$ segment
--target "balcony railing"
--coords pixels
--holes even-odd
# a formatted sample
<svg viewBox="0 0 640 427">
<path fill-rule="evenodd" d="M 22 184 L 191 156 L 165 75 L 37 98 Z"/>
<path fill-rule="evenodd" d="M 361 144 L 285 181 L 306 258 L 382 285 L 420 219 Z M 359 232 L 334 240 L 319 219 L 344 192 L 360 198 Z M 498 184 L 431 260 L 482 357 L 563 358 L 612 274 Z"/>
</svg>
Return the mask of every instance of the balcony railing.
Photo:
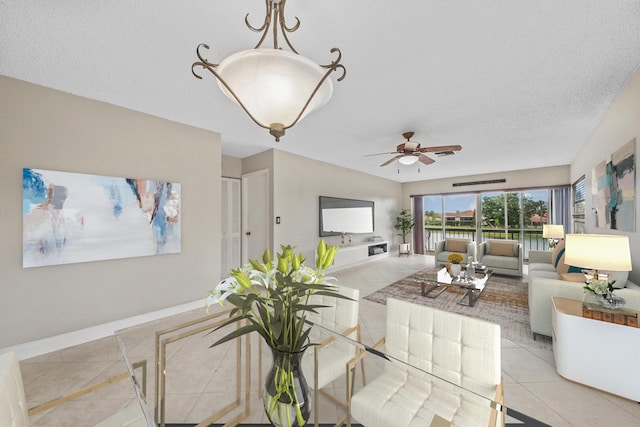
<svg viewBox="0 0 640 427">
<path fill-rule="evenodd" d="M 530 250 L 541 250 L 545 251 L 549 249 L 548 241 L 542 237 L 542 228 L 528 229 L 497 229 L 493 228 L 489 229 L 482 229 L 481 234 L 481 240 L 476 238 L 476 228 L 464 227 L 447 228 L 443 231 L 441 227 L 431 227 L 427 226 L 424 231 L 425 241 L 425 252 L 435 251 L 435 243 L 446 238 L 461 238 L 470 239 L 477 242 L 485 241 L 489 239 L 505 239 L 516 240 L 523 244 L 524 252 L 524 259 L 527 260 Z"/>
</svg>

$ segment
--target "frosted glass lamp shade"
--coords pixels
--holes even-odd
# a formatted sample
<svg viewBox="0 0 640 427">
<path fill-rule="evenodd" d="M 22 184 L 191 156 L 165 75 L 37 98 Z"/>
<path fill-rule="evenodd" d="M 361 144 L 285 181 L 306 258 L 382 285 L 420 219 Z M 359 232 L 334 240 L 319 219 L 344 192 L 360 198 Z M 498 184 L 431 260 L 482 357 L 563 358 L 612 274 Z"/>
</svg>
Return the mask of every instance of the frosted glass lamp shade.
<svg viewBox="0 0 640 427">
<path fill-rule="evenodd" d="M 288 127 L 293 124 L 316 87 L 327 71 L 309 59 L 294 53 L 277 49 L 261 48 L 241 51 L 233 54 L 223 60 L 216 68 L 219 74 L 237 96 L 248 112 L 259 124 L 270 129 L 274 123 Z M 332 96 L 333 87 L 330 79 L 326 79 L 317 92 L 300 118 L 326 104 Z M 238 102 L 219 79 L 218 86 L 227 97 L 237 103 Z"/>
<path fill-rule="evenodd" d="M 574 234 L 567 234 L 565 240 L 565 263 L 570 265 L 598 270 L 613 271 L 632 271 L 629 240 L 628 236 L 614 235 Z"/>
<path fill-rule="evenodd" d="M 398 160 L 401 164 L 406 165 L 411 165 L 415 164 L 418 160 L 418 157 L 413 155 L 406 155 L 404 156 L 399 158 Z"/>
<path fill-rule="evenodd" d="M 543 224 L 543 238 L 552 239 L 560 239 L 564 238 L 564 228 L 562 224 Z"/>
</svg>

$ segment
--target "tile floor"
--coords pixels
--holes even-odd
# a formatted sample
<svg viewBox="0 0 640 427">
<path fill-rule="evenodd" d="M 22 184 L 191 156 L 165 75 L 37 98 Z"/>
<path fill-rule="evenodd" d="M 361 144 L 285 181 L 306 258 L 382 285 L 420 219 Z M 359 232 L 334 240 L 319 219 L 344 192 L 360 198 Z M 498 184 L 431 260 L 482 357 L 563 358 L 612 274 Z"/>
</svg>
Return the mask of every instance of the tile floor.
<svg viewBox="0 0 640 427">
<path fill-rule="evenodd" d="M 502 354 L 506 406 L 552 426 L 640 426 L 640 404 L 565 380 L 555 372 L 552 350 L 528 347 L 503 339 Z M 219 385 L 233 382 L 235 357 L 233 348 L 228 345 L 209 349 L 210 340 L 197 336 L 172 345 L 168 353 L 170 370 L 173 374 L 167 381 L 167 413 L 172 422 L 197 422 L 211 414 L 212 401 L 220 406 L 234 398 L 227 388 Z M 109 337 L 26 360 L 20 362 L 28 402 L 31 406 L 107 378 L 125 369 L 115 339 Z M 91 426 L 133 400 L 132 386 L 127 380 L 32 417 L 33 426 Z M 418 270 L 433 265 L 433 256 L 412 256 L 408 257 L 393 257 L 332 273 L 341 284 L 358 288 L 362 297 Z M 121 333 L 131 360 L 145 358 L 149 361 L 148 402 L 154 402 L 154 375 L 153 371 L 154 349 L 153 333 L 160 329 L 202 316 L 205 310 L 196 310 L 127 329 Z M 362 300 L 360 306 L 360 315 L 364 342 L 371 345 L 384 335 L 385 323 L 385 306 Z M 267 422 L 256 392 L 259 388 L 257 376 L 253 374 L 250 390 L 252 402 L 250 422 Z M 340 409 L 326 399 L 321 399 L 321 421 L 331 422 L 337 419 Z M 374 376 L 378 368 L 367 364 L 367 375 Z M 335 393 L 343 392 L 341 382 L 333 385 Z M 252 345 L 252 356 L 257 353 L 255 339 Z M 507 423 L 518 423 L 508 418 Z"/>
</svg>

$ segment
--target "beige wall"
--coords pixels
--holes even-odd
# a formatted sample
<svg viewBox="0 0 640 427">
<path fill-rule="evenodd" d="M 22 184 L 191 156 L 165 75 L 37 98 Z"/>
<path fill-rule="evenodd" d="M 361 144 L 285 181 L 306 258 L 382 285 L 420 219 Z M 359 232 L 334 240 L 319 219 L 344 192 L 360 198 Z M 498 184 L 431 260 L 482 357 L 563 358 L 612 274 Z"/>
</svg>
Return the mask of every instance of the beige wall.
<svg viewBox="0 0 640 427">
<path fill-rule="evenodd" d="M 630 239 L 633 270 L 630 274 L 630 279 L 636 283 L 640 283 L 640 240 L 638 236 L 640 229 L 640 173 L 638 169 L 638 138 L 640 138 L 640 70 L 632 78 L 608 111 L 600 124 L 571 165 L 571 181 L 574 182 L 584 174 L 586 181 L 586 232 L 598 234 L 622 234 L 629 235 Z M 604 160 L 608 159 L 612 152 L 618 149 L 633 138 L 636 138 L 636 200 L 635 211 L 636 217 L 635 232 L 625 232 L 595 228 L 595 218 L 592 212 L 591 181 L 593 167 Z"/>
<path fill-rule="evenodd" d="M 3 196 L 0 205 L 0 281 L 2 288 L 0 300 L 0 348 L 6 347 L 92 326 L 205 298 L 208 289 L 220 279 L 220 191 L 221 159 L 219 135 L 154 117 L 0 76 L 0 188 Z M 104 175 L 156 179 L 182 183 L 182 253 L 176 254 L 23 269 L 21 261 L 22 243 L 22 167 Z"/>
<path fill-rule="evenodd" d="M 395 232 L 393 225 L 401 203 L 401 184 L 381 178 L 281 151 L 274 150 L 274 199 L 273 215 L 281 217 L 281 225 L 274 225 L 274 247 L 279 248 L 280 244 L 295 244 L 308 258 L 313 256 L 313 251 L 319 239 L 319 196 L 326 196 L 375 201 L 375 235 L 381 236 L 391 244 L 395 241 Z M 372 234 L 352 236 L 354 244 L 362 242 Z M 331 244 L 340 245 L 340 237 L 327 237 L 326 241 Z"/>
<path fill-rule="evenodd" d="M 551 167 L 513 171 L 479 175 L 475 175 L 407 183 L 403 184 L 403 204 L 405 208 L 410 208 L 409 196 L 414 195 L 457 193 L 463 193 L 511 189 L 518 189 L 536 187 L 549 187 L 561 185 L 568 185 L 570 181 L 570 170 L 569 166 Z M 487 184 L 453 187 L 453 183 L 459 183 L 501 179 L 506 179 L 506 183 Z"/>
<path fill-rule="evenodd" d="M 221 159 L 222 172 L 222 176 L 228 178 L 240 178 L 242 174 L 242 159 L 237 158 L 223 155 Z"/>
</svg>

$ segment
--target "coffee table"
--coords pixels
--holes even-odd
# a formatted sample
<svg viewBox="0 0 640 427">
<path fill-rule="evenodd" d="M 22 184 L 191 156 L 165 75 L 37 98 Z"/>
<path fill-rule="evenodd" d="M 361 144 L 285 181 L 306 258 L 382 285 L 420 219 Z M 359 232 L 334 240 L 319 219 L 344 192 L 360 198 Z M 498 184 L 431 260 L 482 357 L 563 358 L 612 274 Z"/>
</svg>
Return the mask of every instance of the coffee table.
<svg viewBox="0 0 640 427">
<path fill-rule="evenodd" d="M 466 290 L 463 296 L 458 302 L 458 304 L 473 307 L 485 288 L 486 284 L 493 271 L 486 269 L 484 273 L 476 274 L 473 279 L 466 279 L 462 277 L 458 278 L 454 278 L 447 272 L 446 268 L 442 268 L 435 274 L 430 274 L 415 280 L 421 284 L 421 295 L 425 297 L 436 298 L 450 286 L 454 286 Z"/>
</svg>

